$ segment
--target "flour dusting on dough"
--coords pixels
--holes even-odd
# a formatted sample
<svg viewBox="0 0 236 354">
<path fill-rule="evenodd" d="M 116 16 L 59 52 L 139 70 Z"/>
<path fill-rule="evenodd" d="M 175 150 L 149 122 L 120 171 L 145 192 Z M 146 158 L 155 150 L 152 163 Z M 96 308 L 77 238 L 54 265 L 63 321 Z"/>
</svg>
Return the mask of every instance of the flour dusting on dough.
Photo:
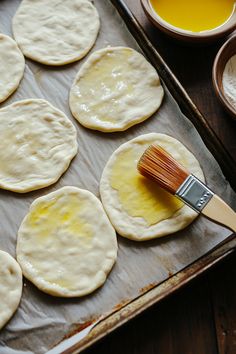
<svg viewBox="0 0 236 354">
<path fill-rule="evenodd" d="M 1 298 L 0 305 L 0 330 L 8 321 L 12 316 L 18 307 L 21 298 L 22 292 L 22 273 L 21 269 L 19 265 L 13 257 L 9 254 L 5 252 L 0 250 L 0 300 Z"/>
<path fill-rule="evenodd" d="M 85 56 L 94 44 L 99 30 L 100 24 L 98 12 L 91 2 L 87 0 L 23 0 L 20 5 L 13 19 L 13 31 L 14 37 L 19 46 L 26 57 L 47 65 L 64 65 L 78 60 Z"/>
<path fill-rule="evenodd" d="M 19 85 L 24 73 L 25 63 L 24 57 L 14 40 L 8 36 L 0 33 L 0 102 L 2 102 L 8 98 L 17 88 Z"/>
<path fill-rule="evenodd" d="M 28 99 L 19 101 L 0 109 L 0 120 L 1 124 L 0 135 L 0 188 L 22 193 L 27 192 L 48 186 L 57 181 L 62 174 L 68 167 L 72 159 L 77 154 L 77 138 L 76 129 L 64 113 L 54 107 L 48 102 L 42 99 Z"/>
</svg>

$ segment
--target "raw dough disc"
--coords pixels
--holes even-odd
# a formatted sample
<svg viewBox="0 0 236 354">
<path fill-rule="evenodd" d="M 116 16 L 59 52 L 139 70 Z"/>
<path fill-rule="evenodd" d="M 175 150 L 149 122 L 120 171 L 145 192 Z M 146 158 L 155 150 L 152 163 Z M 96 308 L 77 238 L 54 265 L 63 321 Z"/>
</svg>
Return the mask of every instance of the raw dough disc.
<svg viewBox="0 0 236 354">
<path fill-rule="evenodd" d="M 17 88 L 22 78 L 24 73 L 25 63 L 24 57 L 18 47 L 16 43 L 13 39 L 6 35 L 0 34 L 0 102 L 2 102 L 8 98 Z"/>
<path fill-rule="evenodd" d="M 131 48 L 121 47 L 109 47 L 95 52 L 88 59 L 81 67 L 73 83 L 70 94 L 70 108 L 74 117 L 83 125 L 88 128 L 105 132 L 122 131 L 149 118 L 159 107 L 162 101 L 164 92 L 160 82 L 158 74 L 148 61 L 139 53 Z"/>
<path fill-rule="evenodd" d="M 23 221 L 18 232 L 17 249 L 17 258 L 22 268 L 24 276 L 34 283 L 39 289 L 52 295 L 65 297 L 82 296 L 92 292 L 103 284 L 117 257 L 117 247 L 116 234 L 105 213 L 101 203 L 91 192 L 73 187 L 67 186 L 34 201 L 31 206 L 28 214 Z"/>
<path fill-rule="evenodd" d="M 99 16 L 95 7 L 87 0 L 23 0 L 20 5 L 13 19 L 13 31 L 14 37 L 19 46 L 26 57 L 47 65 L 62 65 L 76 61 L 84 57 L 94 44 L 99 30 L 100 25 Z"/>
<path fill-rule="evenodd" d="M 30 191 L 45 187 L 52 184 L 57 181 L 62 174 L 68 167 L 70 162 L 77 152 L 76 129 L 65 114 L 43 99 L 29 99 L 16 102 L 10 105 L 0 109 L 0 120 L 1 124 L 0 135 L 0 188 L 6 189 L 21 193 Z"/>
<path fill-rule="evenodd" d="M 13 257 L 9 254 L 5 252 L 0 250 L 0 300 L 1 298 L 0 305 L 0 329 L 5 325 L 12 316 L 16 310 L 19 304 L 21 298 L 22 290 L 22 273 L 21 269 L 19 265 Z"/>
<path fill-rule="evenodd" d="M 137 162 L 147 147 L 154 143 L 160 145 L 191 172 L 204 181 L 203 173 L 196 158 L 177 140 L 167 135 L 154 133 L 150 133 L 138 137 L 120 146 L 112 155 L 106 165 L 103 172 L 100 184 L 100 191 L 102 202 L 111 222 L 119 234 L 123 236 L 134 240 L 141 241 L 163 236 L 167 235 L 182 229 L 192 222 L 196 218 L 198 214 L 190 208 L 182 203 L 176 198 L 163 190 L 154 182 L 140 175 L 137 170 Z"/>
</svg>

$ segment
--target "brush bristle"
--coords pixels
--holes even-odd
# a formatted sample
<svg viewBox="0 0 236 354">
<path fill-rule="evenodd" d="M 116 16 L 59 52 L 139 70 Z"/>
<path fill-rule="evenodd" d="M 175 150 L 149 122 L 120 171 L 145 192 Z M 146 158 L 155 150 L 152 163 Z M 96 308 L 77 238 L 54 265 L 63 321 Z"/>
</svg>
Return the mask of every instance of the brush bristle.
<svg viewBox="0 0 236 354">
<path fill-rule="evenodd" d="M 151 145 L 144 153 L 141 157 L 138 163 L 137 167 L 139 172 L 144 176 L 156 181 L 160 186 L 168 191 L 174 195 L 180 186 L 189 175 L 190 173 L 178 162 L 168 153 L 164 149 L 157 145 Z"/>
</svg>

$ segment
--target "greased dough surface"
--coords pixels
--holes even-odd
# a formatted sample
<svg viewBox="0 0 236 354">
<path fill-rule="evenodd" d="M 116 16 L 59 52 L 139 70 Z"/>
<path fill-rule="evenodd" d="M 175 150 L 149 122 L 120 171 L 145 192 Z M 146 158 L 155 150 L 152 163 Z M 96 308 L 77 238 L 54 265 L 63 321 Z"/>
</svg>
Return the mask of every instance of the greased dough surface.
<svg viewBox="0 0 236 354">
<path fill-rule="evenodd" d="M 65 297 L 82 296 L 90 293 L 103 284 L 117 257 L 117 247 L 116 234 L 105 213 L 101 203 L 91 192 L 73 187 L 67 186 L 34 201 L 31 206 L 28 214 L 23 221 L 18 232 L 17 249 L 17 259 L 22 268 L 24 276 L 34 283 L 39 289 L 52 295 Z"/>
<path fill-rule="evenodd" d="M 15 39 L 25 56 L 41 63 L 49 65 L 61 65 L 73 62 L 84 57 L 94 44 L 99 30 L 100 24 L 98 12 L 91 2 L 87 0 L 23 0 L 20 5 L 13 19 L 13 33 Z"/>
<path fill-rule="evenodd" d="M 2 102 L 8 98 L 17 88 L 22 78 L 24 73 L 25 63 L 24 57 L 14 40 L 8 36 L 0 33 L 0 102 Z"/>
<path fill-rule="evenodd" d="M 77 152 L 76 129 L 65 114 L 43 99 L 29 99 L 16 102 L 10 105 L 0 109 L 0 123 L 1 127 L 0 132 L 0 188 L 6 189 L 21 193 L 30 191 L 45 187 L 57 181 L 62 174 L 69 166 L 71 160 Z"/>
<path fill-rule="evenodd" d="M 89 59 L 82 65 L 75 79 L 71 89 L 69 103 L 73 116 L 83 125 L 88 128 L 105 132 L 122 131 L 149 118 L 160 106 L 164 93 L 157 72 L 145 58 L 139 52 L 127 47 L 108 47 L 97 51 L 90 55 Z"/>
<path fill-rule="evenodd" d="M 100 191 L 102 202 L 111 222 L 119 234 L 123 236 L 134 240 L 141 241 L 163 236 L 181 230 L 189 224 L 196 218 L 198 214 L 178 200 L 178 199 L 164 191 L 154 182 L 140 175 L 137 169 L 137 163 L 145 150 L 148 146 L 155 143 L 160 145 L 171 154 L 174 158 L 180 162 L 191 172 L 196 175 L 199 179 L 204 180 L 203 173 L 197 160 L 179 141 L 165 134 L 150 133 L 138 137 L 122 145 L 112 154 L 105 167 L 101 178 L 100 187 Z"/>
<path fill-rule="evenodd" d="M 0 305 L 0 330 L 8 321 L 12 316 L 16 310 L 19 304 L 21 298 L 22 290 L 22 273 L 21 269 L 19 265 L 13 257 L 9 254 L 5 252 L 0 250 L 0 300 L 1 298 Z"/>
</svg>

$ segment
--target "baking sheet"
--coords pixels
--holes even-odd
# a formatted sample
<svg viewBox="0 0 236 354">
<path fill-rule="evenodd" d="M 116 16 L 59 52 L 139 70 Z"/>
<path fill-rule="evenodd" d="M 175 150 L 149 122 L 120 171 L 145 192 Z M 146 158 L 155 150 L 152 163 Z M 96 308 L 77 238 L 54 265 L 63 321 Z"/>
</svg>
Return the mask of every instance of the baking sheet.
<svg viewBox="0 0 236 354">
<path fill-rule="evenodd" d="M 13 318 L 0 334 L 0 353 L 5 354 L 34 353 L 39 354 L 45 352 L 63 338 L 65 334 L 73 329 L 76 324 L 86 322 L 103 314 L 112 312 L 118 304 L 131 300 L 140 295 L 140 291 L 152 284 L 158 284 L 199 258 L 229 236 L 231 232 L 203 218 L 199 217 L 191 226 L 182 231 L 167 237 L 142 243 L 137 243 L 118 237 L 119 249 L 117 261 L 104 286 L 89 296 L 79 299 L 58 299 L 42 293 L 29 282 L 24 281 L 23 295 L 19 309 Z M 46 99 L 67 114 L 77 129 L 78 134 L 79 152 L 69 169 L 55 185 L 38 191 L 22 195 L 0 190 L 0 248 L 14 255 L 18 228 L 30 205 L 34 199 L 66 185 L 71 185 L 87 189 L 99 196 L 99 181 L 103 168 L 112 152 L 121 144 L 141 134 L 152 132 L 166 133 L 178 139 L 192 151 L 199 161 L 204 171 L 208 185 L 236 209 L 236 197 L 211 154 L 207 150 L 193 125 L 183 116 L 174 100 L 166 90 L 165 98 L 161 108 L 154 116 L 143 123 L 131 128 L 127 132 L 106 134 L 85 129 L 74 120 L 70 113 L 68 103 L 68 93 L 75 75 L 83 61 L 59 68 L 50 68 L 27 60 L 24 78 L 17 92 L 10 97 L 1 107 L 18 100 L 33 97 Z M 125 45 L 139 50 L 135 42 L 111 4 L 106 0 L 95 0 L 95 4 L 101 17 L 101 30 L 93 51 L 109 45 Z M 0 4 L 0 32 L 11 35 L 11 20 L 20 2 L 19 0 L 2 0 Z"/>
</svg>

